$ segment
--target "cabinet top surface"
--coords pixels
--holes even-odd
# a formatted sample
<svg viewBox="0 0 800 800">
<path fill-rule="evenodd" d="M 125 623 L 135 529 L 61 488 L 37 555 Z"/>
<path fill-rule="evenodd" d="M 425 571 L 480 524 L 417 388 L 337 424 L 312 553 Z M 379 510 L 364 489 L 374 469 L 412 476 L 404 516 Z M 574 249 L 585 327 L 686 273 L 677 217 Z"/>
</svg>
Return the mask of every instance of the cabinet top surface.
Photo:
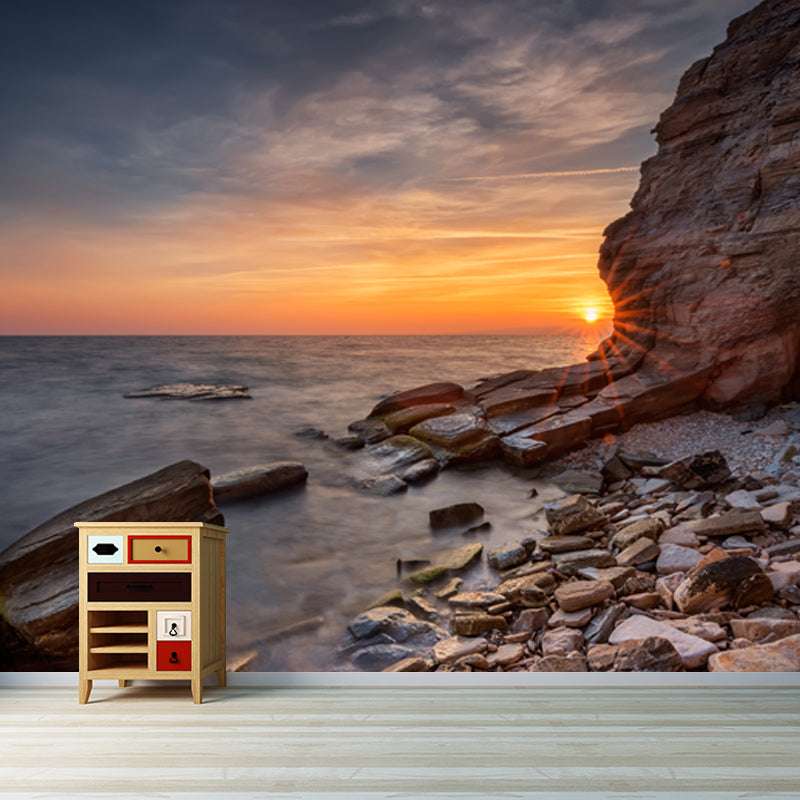
<svg viewBox="0 0 800 800">
<path fill-rule="evenodd" d="M 116 522 L 112 521 L 100 522 L 84 522 L 80 521 L 73 524 L 81 530 L 98 529 L 124 529 L 132 532 L 137 530 L 146 531 L 157 530 L 161 531 L 168 530 L 176 532 L 190 530 L 206 530 L 226 533 L 231 532 L 227 528 L 203 522 Z"/>
</svg>

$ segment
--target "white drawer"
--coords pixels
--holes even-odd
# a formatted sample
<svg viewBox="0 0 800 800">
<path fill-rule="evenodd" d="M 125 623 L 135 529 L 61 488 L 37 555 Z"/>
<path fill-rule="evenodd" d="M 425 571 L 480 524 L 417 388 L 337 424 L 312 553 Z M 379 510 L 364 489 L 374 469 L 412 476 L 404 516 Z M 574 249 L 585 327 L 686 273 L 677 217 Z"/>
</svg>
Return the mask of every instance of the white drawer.
<svg viewBox="0 0 800 800">
<path fill-rule="evenodd" d="M 161 641 L 170 640 L 174 641 L 187 640 L 191 639 L 191 611 L 156 611 L 157 629 L 156 639 Z"/>
<path fill-rule="evenodd" d="M 105 534 L 96 534 L 87 536 L 87 563 L 92 564 L 120 564 L 125 563 L 124 558 L 124 535 Z"/>
</svg>

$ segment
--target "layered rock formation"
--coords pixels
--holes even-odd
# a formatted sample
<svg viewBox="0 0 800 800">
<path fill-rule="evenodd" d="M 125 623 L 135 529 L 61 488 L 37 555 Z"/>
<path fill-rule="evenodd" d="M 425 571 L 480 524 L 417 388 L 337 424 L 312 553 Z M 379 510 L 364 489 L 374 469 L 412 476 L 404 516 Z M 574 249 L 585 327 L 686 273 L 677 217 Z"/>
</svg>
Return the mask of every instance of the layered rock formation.
<svg viewBox="0 0 800 800">
<path fill-rule="evenodd" d="M 628 214 L 607 227 L 598 267 L 615 305 L 614 333 L 601 349 L 602 355 L 621 358 L 640 373 L 667 364 L 686 375 L 707 372 L 698 395 L 706 404 L 721 405 L 744 400 L 774 400 L 791 393 L 797 375 L 800 346 L 800 4 L 797 0 L 767 0 L 730 24 L 726 41 L 714 49 L 712 55 L 695 63 L 682 77 L 674 103 L 662 114 L 655 131 L 659 149 L 655 156 L 643 164 L 641 182 Z"/>
</svg>

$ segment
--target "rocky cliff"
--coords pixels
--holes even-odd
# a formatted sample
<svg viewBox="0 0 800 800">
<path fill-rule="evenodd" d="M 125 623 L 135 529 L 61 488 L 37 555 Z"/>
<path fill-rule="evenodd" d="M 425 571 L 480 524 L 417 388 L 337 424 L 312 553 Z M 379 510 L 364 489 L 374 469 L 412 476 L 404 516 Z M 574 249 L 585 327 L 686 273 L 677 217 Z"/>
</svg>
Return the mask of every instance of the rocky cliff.
<svg viewBox="0 0 800 800">
<path fill-rule="evenodd" d="M 598 267 L 615 305 L 614 331 L 598 355 L 619 357 L 640 372 L 667 364 L 683 374 L 703 374 L 701 401 L 714 406 L 749 400 L 776 400 L 796 392 L 800 346 L 800 0 L 767 0 L 729 25 L 726 41 L 689 69 L 681 79 L 673 105 L 663 113 L 655 129 L 659 147 L 656 155 L 642 165 L 640 186 L 631 203 L 631 212 L 607 227 Z"/>
</svg>

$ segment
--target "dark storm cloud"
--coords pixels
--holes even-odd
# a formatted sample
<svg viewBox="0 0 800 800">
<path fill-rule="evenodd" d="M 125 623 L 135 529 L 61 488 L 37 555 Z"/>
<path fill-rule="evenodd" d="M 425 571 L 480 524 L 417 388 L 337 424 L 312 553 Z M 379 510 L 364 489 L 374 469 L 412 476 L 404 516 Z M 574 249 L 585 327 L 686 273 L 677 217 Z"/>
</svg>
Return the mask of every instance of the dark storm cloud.
<svg viewBox="0 0 800 800">
<path fill-rule="evenodd" d="M 7 4 L 0 26 L 0 69 L 5 87 L 0 96 L 0 208 L 6 216 L 45 213 L 86 215 L 100 219 L 124 218 L 196 193 L 265 194 L 292 186 L 291 176 L 309 172 L 344 175 L 373 188 L 474 173 L 574 169 L 637 163 L 647 155 L 645 129 L 656 120 L 646 101 L 666 105 L 681 71 L 723 37 L 725 22 L 752 4 L 743 0 L 641 0 L 632 3 L 619 0 L 396 0 L 275 3 L 256 0 L 193 0 L 106 2 L 32 1 Z"/>
</svg>

